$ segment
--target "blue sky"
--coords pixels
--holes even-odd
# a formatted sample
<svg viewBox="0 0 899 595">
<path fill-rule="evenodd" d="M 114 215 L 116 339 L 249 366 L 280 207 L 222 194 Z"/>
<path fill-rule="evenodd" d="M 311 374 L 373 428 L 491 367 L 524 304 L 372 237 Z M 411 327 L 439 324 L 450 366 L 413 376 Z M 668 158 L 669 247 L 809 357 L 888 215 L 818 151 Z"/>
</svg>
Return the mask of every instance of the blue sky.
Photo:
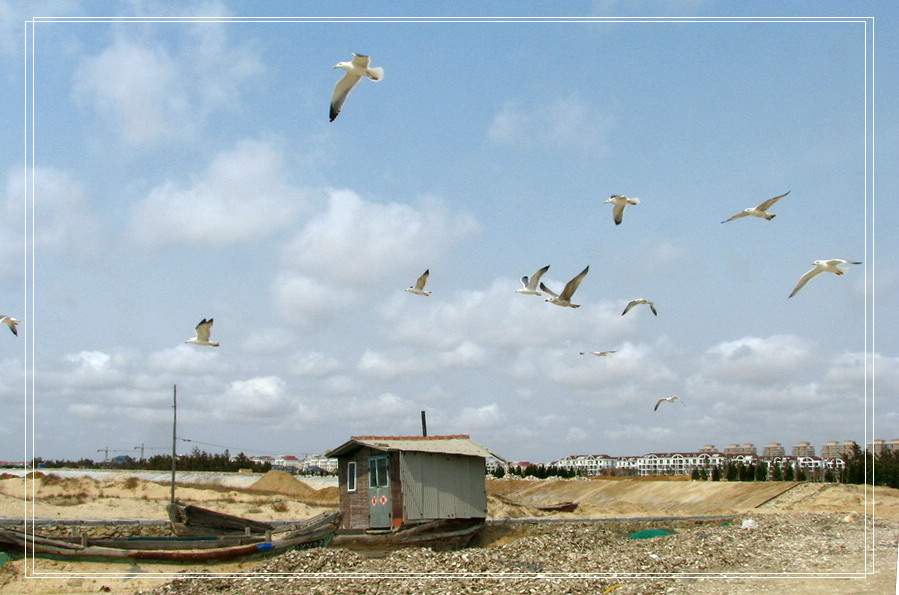
<svg viewBox="0 0 899 595">
<path fill-rule="evenodd" d="M 253 3 L 208 2 L 181 13 L 166 3 L 43 2 L 31 5 L 0 3 L 4 34 L 2 107 L 12 117 L 1 148 L 4 178 L 0 304 L 23 321 L 19 337 L 0 337 L 0 406 L 11 414 L 0 428 L 0 459 L 91 457 L 100 449 L 165 448 L 170 439 L 172 385 L 178 385 L 180 434 L 207 450 L 277 455 L 324 452 L 353 435 L 416 435 L 425 409 L 431 434 L 466 433 L 508 459 L 547 461 L 578 453 L 632 454 L 695 450 L 706 444 L 823 442 L 899 438 L 897 320 L 883 305 L 893 302 L 899 278 L 889 269 L 879 273 L 877 255 L 894 254 L 895 128 L 895 71 L 885 57 L 894 54 L 896 9 L 888 3 L 779 3 L 775 14 L 767 4 L 693 3 L 573 3 L 565 6 L 571 22 L 310 20 L 239 21 L 242 16 L 354 16 L 351 5 L 269 4 L 265 15 Z M 386 73 L 382 82 L 361 81 L 334 122 L 327 121 L 328 99 L 342 72 L 331 67 L 354 52 L 369 54 Z M 515 293 L 519 278 L 549 264 L 545 283 L 556 290 L 589 264 L 573 310 Z M 865 261 L 842 276 L 820 275 L 791 300 L 786 297 L 813 260 L 832 258 Z M 785 191 L 772 220 L 720 221 Z M 184 344 L 203 317 L 215 317 L 213 349 Z M 547 16 L 539 8 L 478 7 L 467 16 Z M 613 193 L 640 197 L 617 227 L 605 199 Z M 399 17 L 425 15 L 414 3 L 367 13 Z M 658 318 L 642 307 L 621 316 L 626 303 L 637 296 L 655 300 Z M 403 292 L 427 268 L 430 298 Z M 24 22 L 34 16 L 67 17 L 37 22 L 26 45 Z M 656 399 L 674 393 L 684 402 L 652 411 Z M 223 16 L 219 21 L 157 20 L 160 16 Z M 430 4 L 427 16 L 457 16 L 460 11 Z M 617 350 L 607 358 L 580 356 L 591 350 Z M 71 19 L 101 16 L 137 17 L 125 21 Z M 669 17 L 599 21 L 585 17 Z M 805 17 L 777 22 L 757 16 Z"/>
</svg>

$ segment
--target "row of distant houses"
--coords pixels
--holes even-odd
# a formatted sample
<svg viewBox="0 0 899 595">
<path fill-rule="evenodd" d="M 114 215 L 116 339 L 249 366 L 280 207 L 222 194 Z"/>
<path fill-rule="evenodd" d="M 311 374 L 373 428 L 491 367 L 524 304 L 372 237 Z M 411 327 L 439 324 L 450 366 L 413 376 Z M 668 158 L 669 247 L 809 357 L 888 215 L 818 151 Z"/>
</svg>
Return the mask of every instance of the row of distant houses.
<svg viewBox="0 0 899 595">
<path fill-rule="evenodd" d="M 800 442 L 792 447 L 789 455 L 781 443 L 770 443 L 763 447 L 760 455 L 757 447 L 751 443 L 729 445 L 720 451 L 713 445 L 705 445 L 696 452 L 650 453 L 638 456 L 625 456 L 615 457 L 603 454 L 570 455 L 546 465 L 573 470 L 583 476 L 595 476 L 619 472 L 631 475 L 689 475 L 696 469 L 724 468 L 728 462 L 746 465 L 766 465 L 770 471 L 775 467 L 801 469 L 811 473 L 828 470 L 841 471 L 845 466 L 845 459 L 858 445 L 853 441 L 829 441 L 821 447 L 821 454 L 817 456 L 815 447 L 808 442 Z M 323 455 L 314 455 L 301 458 L 289 455 L 279 457 L 263 456 L 251 458 L 257 462 L 271 464 L 272 468 L 284 470 L 292 473 L 315 474 L 332 474 L 337 472 L 337 460 Z M 886 452 L 899 452 L 899 440 L 876 440 L 868 445 L 868 450 L 877 455 Z M 487 471 L 493 473 L 499 467 L 518 467 L 524 470 L 533 463 L 525 461 L 509 462 L 496 459 L 487 459 Z"/>
<path fill-rule="evenodd" d="M 323 455 L 313 455 L 301 458 L 291 455 L 277 456 L 279 457 L 267 456 L 261 456 L 249 457 L 252 461 L 263 464 L 266 463 L 270 464 L 272 469 L 286 471 L 295 474 L 299 473 L 311 475 L 324 475 L 337 473 L 338 464 L 336 459 L 327 457 Z"/>
<path fill-rule="evenodd" d="M 764 465 L 770 470 L 779 467 L 783 469 L 789 466 L 796 470 L 802 469 L 808 472 L 828 470 L 839 471 L 845 468 L 845 461 L 842 457 L 825 458 L 817 456 L 797 456 L 763 457 L 748 454 L 728 455 L 721 453 L 650 453 L 640 456 L 612 457 L 605 455 L 577 455 L 566 457 L 552 464 L 556 467 L 575 470 L 579 475 L 593 476 L 621 472 L 630 475 L 646 476 L 651 475 L 690 475 L 695 470 L 718 468 L 723 469 L 727 464 Z"/>
</svg>

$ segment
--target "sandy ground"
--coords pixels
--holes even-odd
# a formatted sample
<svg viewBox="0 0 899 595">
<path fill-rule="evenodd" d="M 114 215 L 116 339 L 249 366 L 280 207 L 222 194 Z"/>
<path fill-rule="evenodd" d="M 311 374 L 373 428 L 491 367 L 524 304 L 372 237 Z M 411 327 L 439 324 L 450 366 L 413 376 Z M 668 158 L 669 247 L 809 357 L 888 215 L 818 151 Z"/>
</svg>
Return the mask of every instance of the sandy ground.
<svg viewBox="0 0 899 595">
<path fill-rule="evenodd" d="M 494 519 L 550 516 L 558 518 L 659 517 L 743 513 L 771 515 L 805 512 L 836 512 L 899 522 L 899 490 L 856 485 L 734 482 L 651 481 L 629 480 L 487 480 L 489 516 Z M 27 516 L 44 519 L 124 519 L 165 520 L 170 490 L 169 485 L 120 475 L 110 479 L 50 476 L 27 478 L 0 475 L 0 519 L 21 519 Z M 181 565 L 125 562 L 119 563 L 74 562 L 37 558 L 8 561 L 0 567 L 0 592 L 25 595 L 52 594 L 80 594 L 104 592 L 132 594 L 163 584 L 184 573 L 246 573 L 259 563 L 258 559 L 228 564 Z M 293 520 L 307 518 L 337 505 L 336 488 L 314 489 L 284 473 L 271 472 L 244 488 L 232 484 L 177 486 L 178 499 L 232 514 L 263 520 Z M 862 578 L 749 579 L 749 593 L 838 593 L 879 594 L 896 592 L 897 535 L 875 534 L 871 541 L 887 539 L 893 547 L 889 550 L 877 549 L 872 573 Z M 532 506 L 569 501 L 579 503 L 575 513 L 542 512 Z"/>
</svg>

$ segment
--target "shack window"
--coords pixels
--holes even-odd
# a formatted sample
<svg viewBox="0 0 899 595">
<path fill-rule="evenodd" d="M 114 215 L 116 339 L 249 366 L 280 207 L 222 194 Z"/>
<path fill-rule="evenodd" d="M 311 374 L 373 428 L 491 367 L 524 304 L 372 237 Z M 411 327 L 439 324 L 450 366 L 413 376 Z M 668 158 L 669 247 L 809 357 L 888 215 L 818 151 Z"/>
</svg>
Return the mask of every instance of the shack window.
<svg viewBox="0 0 899 595">
<path fill-rule="evenodd" d="M 370 487 L 386 487 L 388 484 L 388 458 L 385 456 L 381 456 L 377 457 L 372 457 L 370 461 Z"/>
<path fill-rule="evenodd" d="M 356 487 L 356 474 L 357 464 L 354 460 L 348 463 L 347 470 L 347 492 L 355 492 L 357 488 Z"/>
</svg>

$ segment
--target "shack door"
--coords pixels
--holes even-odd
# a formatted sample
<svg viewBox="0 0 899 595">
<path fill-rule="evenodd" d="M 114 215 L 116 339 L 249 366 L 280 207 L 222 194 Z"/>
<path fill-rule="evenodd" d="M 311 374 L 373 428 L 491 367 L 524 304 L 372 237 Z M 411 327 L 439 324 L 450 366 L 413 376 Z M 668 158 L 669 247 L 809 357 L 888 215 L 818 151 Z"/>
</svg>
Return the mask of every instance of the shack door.
<svg viewBox="0 0 899 595">
<path fill-rule="evenodd" d="M 383 455 L 371 456 L 369 463 L 370 475 L 369 495 L 370 499 L 370 517 L 369 524 L 370 528 L 390 528 L 392 523 L 392 506 L 388 476 L 388 455 Z"/>
</svg>

